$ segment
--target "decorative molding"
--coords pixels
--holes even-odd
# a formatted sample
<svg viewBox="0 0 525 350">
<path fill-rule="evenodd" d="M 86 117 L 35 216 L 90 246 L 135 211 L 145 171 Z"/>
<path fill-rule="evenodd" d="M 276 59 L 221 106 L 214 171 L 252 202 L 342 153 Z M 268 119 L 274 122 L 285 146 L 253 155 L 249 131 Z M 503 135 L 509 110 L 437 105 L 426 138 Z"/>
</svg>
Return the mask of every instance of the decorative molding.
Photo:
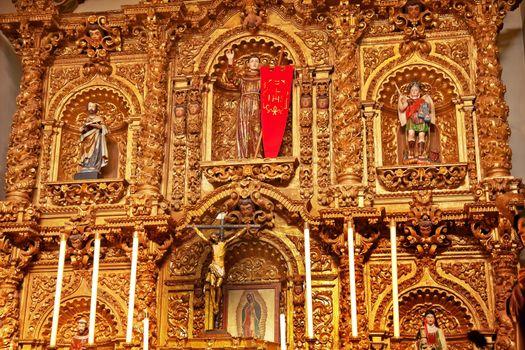
<svg viewBox="0 0 525 350">
<path fill-rule="evenodd" d="M 105 180 L 96 179 L 98 180 L 71 181 L 61 182 L 49 182 L 45 184 L 49 199 L 53 205 L 67 206 L 76 205 L 103 204 L 112 204 L 117 203 L 125 196 L 128 184 L 125 179 Z"/>
<path fill-rule="evenodd" d="M 418 165 L 378 167 L 377 172 L 379 182 L 389 191 L 410 191 L 419 190 L 442 189 L 455 189 L 464 184 L 467 173 L 467 163 L 460 163 L 456 164 L 444 164 L 426 165 L 422 166 Z"/>
<path fill-rule="evenodd" d="M 262 182 L 271 183 L 287 184 L 293 178 L 298 162 L 296 158 L 287 158 L 261 159 L 246 161 L 227 161 L 201 162 L 200 165 L 207 180 L 214 185 L 221 185 L 246 178 L 250 177 L 258 180 Z"/>
</svg>

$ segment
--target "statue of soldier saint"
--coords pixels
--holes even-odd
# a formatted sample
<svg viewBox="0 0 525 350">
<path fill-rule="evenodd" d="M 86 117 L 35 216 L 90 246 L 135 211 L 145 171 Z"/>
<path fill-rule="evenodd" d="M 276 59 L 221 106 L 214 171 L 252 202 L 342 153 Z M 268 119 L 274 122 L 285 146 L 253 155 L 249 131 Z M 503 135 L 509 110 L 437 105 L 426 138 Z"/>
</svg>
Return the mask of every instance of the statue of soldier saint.
<svg viewBox="0 0 525 350">
<path fill-rule="evenodd" d="M 101 177 L 101 169 L 108 164 L 108 152 L 106 136 L 109 132 L 102 117 L 97 114 L 98 110 L 98 105 L 93 102 L 88 102 L 87 109 L 88 115 L 81 129 L 80 141 L 79 160 L 80 170 L 74 176 L 74 180 L 97 179 Z"/>
<path fill-rule="evenodd" d="M 205 288 L 209 288 L 209 303 L 213 316 L 213 324 L 208 324 L 206 327 L 207 330 L 214 330 L 221 329 L 219 314 L 221 299 L 222 301 L 222 286 L 226 275 L 225 266 L 225 258 L 227 247 L 230 243 L 238 238 L 252 227 L 256 229 L 260 225 L 241 225 L 237 224 L 227 225 L 224 224 L 224 218 L 225 214 L 221 213 L 218 217 L 221 221 L 221 225 L 199 225 L 200 228 L 213 229 L 219 228 L 219 232 L 215 231 L 211 233 L 209 238 L 203 234 L 195 224 L 192 227 L 199 237 L 211 245 L 212 251 L 212 260 L 208 267 L 208 271 L 206 275 L 206 282 L 207 284 Z M 244 227 L 229 238 L 225 238 L 224 229 L 240 228 Z"/>
</svg>

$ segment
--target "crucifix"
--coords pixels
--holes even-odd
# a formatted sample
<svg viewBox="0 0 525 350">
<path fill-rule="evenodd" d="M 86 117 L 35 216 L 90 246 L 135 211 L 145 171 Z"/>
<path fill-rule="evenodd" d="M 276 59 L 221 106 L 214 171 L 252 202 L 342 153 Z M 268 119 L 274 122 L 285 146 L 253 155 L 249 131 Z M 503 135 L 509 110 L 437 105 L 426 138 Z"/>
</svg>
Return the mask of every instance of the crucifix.
<svg viewBox="0 0 525 350">
<path fill-rule="evenodd" d="M 239 237 L 251 228 L 257 228 L 261 225 L 224 224 L 225 213 L 219 213 L 217 218 L 221 221 L 219 225 L 193 225 L 192 227 L 199 237 L 211 245 L 213 254 L 211 263 L 210 263 L 206 277 L 207 287 L 209 288 L 208 309 L 208 313 L 206 329 L 209 330 L 221 328 L 219 324 L 219 308 L 222 297 L 222 285 L 226 274 L 225 267 L 225 257 L 227 245 Z M 204 235 L 200 229 L 219 229 L 219 231 L 212 232 L 209 238 Z M 240 229 L 240 230 L 230 237 L 226 238 L 225 233 L 226 229 Z"/>
</svg>

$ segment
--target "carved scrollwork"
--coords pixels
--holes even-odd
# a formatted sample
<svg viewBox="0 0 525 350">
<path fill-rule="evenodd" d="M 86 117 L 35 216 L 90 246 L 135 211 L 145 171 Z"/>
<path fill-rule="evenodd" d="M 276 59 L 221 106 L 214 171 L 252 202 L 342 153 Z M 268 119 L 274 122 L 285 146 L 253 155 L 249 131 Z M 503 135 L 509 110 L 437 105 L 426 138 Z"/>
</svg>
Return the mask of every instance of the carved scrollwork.
<svg viewBox="0 0 525 350">
<path fill-rule="evenodd" d="M 437 14 L 431 12 L 423 3 L 424 2 L 417 2 L 407 3 L 404 7 L 397 11 L 390 17 L 390 21 L 394 27 L 402 31 L 404 35 L 404 41 L 399 48 L 402 55 L 408 55 L 416 51 L 418 51 L 427 56 L 430 52 L 431 46 L 426 40 L 426 30 L 437 25 Z"/>
<path fill-rule="evenodd" d="M 234 181 L 238 181 L 246 177 L 251 177 L 263 182 L 273 183 L 275 182 L 285 184 L 291 180 L 295 173 L 295 169 L 298 161 L 294 158 L 277 158 L 273 160 L 266 160 L 263 162 L 254 161 L 249 163 L 243 162 L 236 163 L 232 162 L 202 162 L 201 166 L 204 170 L 204 174 L 210 183 L 217 185 L 222 185 Z"/>
<path fill-rule="evenodd" d="M 170 259 L 170 273 L 175 276 L 191 275 L 196 273 L 199 261 L 205 252 L 208 247 L 203 241 L 199 240 L 199 241 L 186 245 L 180 248 L 175 250 L 173 254 L 171 254 Z"/>
<path fill-rule="evenodd" d="M 178 294 L 168 296 L 168 328 L 167 333 L 168 337 L 173 338 L 179 339 L 188 338 L 188 324 L 190 320 L 190 293 L 176 293 Z"/>
<path fill-rule="evenodd" d="M 82 205 L 101 204 L 112 204 L 117 203 L 125 196 L 127 188 L 127 181 L 119 179 L 117 180 L 86 180 L 83 182 L 74 181 L 68 182 L 63 182 L 47 183 L 46 186 L 49 196 L 48 197 L 52 204 L 62 206 Z"/>
<path fill-rule="evenodd" d="M 313 316 L 315 321 L 314 326 L 314 331 L 316 340 L 315 343 L 315 348 L 326 349 L 331 349 L 333 346 L 334 333 L 333 318 L 333 308 L 332 291 L 316 291 L 313 296 Z"/>
<path fill-rule="evenodd" d="M 267 259 L 256 257 L 248 257 L 239 261 L 229 269 L 227 277 L 228 282 L 234 283 L 238 283 L 258 281 L 278 280 L 281 274 L 277 267 L 268 263 Z"/>
<path fill-rule="evenodd" d="M 100 16 L 92 15 L 87 18 L 86 24 L 82 36 L 78 39 L 76 43 L 80 53 L 86 53 L 89 58 L 94 59 L 103 59 L 112 51 L 121 51 L 121 44 L 120 29 L 116 27 L 109 27 L 108 25 L 106 16 Z"/>
<path fill-rule="evenodd" d="M 464 183 L 467 173 L 467 164 L 451 164 L 449 165 L 427 166 L 381 167 L 377 168 L 378 179 L 385 188 L 390 191 L 409 191 L 418 190 L 441 189 L 452 189 L 457 188 Z"/>
<path fill-rule="evenodd" d="M 422 256 L 427 254 L 432 255 L 436 255 L 438 247 L 446 247 L 452 243 L 447 235 L 448 229 L 447 223 L 442 221 L 442 212 L 437 206 L 432 204 L 432 196 L 431 192 L 418 193 L 414 196 L 414 200 L 410 202 L 411 210 L 409 222 L 404 224 L 404 235 L 400 239 L 401 244 L 405 247 L 415 247 L 418 255 Z"/>
</svg>

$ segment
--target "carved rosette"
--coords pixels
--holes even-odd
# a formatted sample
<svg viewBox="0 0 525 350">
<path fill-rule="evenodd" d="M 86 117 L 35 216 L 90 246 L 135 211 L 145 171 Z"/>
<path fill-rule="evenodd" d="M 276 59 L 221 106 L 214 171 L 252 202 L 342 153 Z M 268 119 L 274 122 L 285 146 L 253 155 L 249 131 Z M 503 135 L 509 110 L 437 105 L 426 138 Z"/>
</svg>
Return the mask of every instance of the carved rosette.
<svg viewBox="0 0 525 350">
<path fill-rule="evenodd" d="M 17 110 L 13 118 L 9 147 L 7 153 L 5 192 L 7 200 L 18 201 L 29 201 L 31 193 L 36 184 L 36 179 L 40 153 L 42 130 L 41 132 L 43 84 L 44 63 L 63 37 L 61 32 L 50 32 L 41 25 L 26 22 L 22 22 L 17 30 L 14 46 L 21 57 L 22 67 L 22 77 L 20 85 L 20 93 L 17 98 Z"/>
<path fill-rule="evenodd" d="M 46 188 L 48 193 L 47 197 L 53 205 L 65 206 L 80 205 L 105 204 L 112 204 L 117 203 L 123 198 L 126 193 L 128 183 L 124 180 L 86 180 L 82 182 L 75 181 L 67 182 L 46 183 Z"/>
<path fill-rule="evenodd" d="M 379 167 L 377 171 L 378 178 L 381 184 L 389 191 L 409 191 L 420 190 L 443 189 L 454 189 L 459 187 L 464 184 L 467 173 L 467 164 L 443 164 L 445 165 L 425 166 Z"/>
</svg>

